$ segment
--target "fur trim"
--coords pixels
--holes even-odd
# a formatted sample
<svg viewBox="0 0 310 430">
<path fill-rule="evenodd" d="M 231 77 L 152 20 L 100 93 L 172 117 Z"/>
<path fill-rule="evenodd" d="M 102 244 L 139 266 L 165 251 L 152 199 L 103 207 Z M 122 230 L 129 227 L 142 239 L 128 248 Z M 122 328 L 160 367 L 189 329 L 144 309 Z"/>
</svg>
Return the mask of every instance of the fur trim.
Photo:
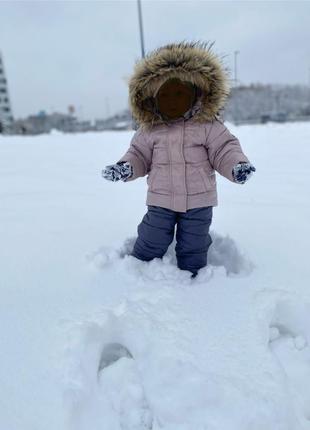
<svg viewBox="0 0 310 430">
<path fill-rule="evenodd" d="M 134 71 L 129 81 L 129 104 L 134 118 L 141 128 L 149 129 L 154 125 L 161 124 L 165 121 L 156 113 L 154 97 L 158 90 L 165 81 L 171 78 L 175 77 L 181 80 L 190 82 L 202 90 L 202 97 L 200 110 L 194 114 L 194 119 L 199 122 L 210 121 L 217 117 L 219 110 L 224 107 L 230 92 L 229 79 L 228 74 L 229 68 L 224 66 L 222 59 L 211 51 L 214 42 L 208 46 L 208 42 L 184 42 L 177 43 L 171 43 L 156 49 L 145 56 L 142 60 L 138 60 L 134 67 Z"/>
</svg>

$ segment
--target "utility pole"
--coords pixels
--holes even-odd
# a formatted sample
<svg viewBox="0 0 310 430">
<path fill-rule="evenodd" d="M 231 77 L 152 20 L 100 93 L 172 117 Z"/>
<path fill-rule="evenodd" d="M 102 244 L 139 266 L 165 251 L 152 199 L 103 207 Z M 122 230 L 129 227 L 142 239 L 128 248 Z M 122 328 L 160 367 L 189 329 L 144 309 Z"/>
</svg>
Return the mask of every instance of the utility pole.
<svg viewBox="0 0 310 430">
<path fill-rule="evenodd" d="M 138 6 L 139 25 L 140 35 L 141 51 L 141 55 L 143 59 L 145 57 L 144 44 L 143 27 L 142 17 L 141 4 L 141 0 L 137 0 Z"/>
<path fill-rule="evenodd" d="M 142 11 L 141 8 L 141 0 L 137 0 L 138 11 L 139 25 L 140 42 L 141 46 L 141 57 L 144 58 L 145 58 L 144 40 L 143 29 Z M 138 129 L 138 125 L 132 115 L 132 127 L 135 131 L 136 130 Z"/>
<path fill-rule="evenodd" d="M 235 51 L 234 52 L 234 78 L 235 86 L 239 85 L 238 84 L 237 75 L 237 54 L 241 53 L 239 52 L 241 51 L 237 50 Z"/>
</svg>

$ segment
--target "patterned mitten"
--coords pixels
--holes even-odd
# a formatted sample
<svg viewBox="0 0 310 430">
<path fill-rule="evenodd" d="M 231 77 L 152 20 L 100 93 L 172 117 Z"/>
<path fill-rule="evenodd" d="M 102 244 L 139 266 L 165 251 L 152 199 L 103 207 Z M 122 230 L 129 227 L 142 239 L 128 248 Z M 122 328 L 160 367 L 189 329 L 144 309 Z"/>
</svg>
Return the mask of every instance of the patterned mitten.
<svg viewBox="0 0 310 430">
<path fill-rule="evenodd" d="M 251 163 L 243 162 L 239 162 L 238 164 L 233 167 L 232 172 L 235 182 L 242 184 L 244 184 L 252 175 L 256 170 L 256 169 Z"/>
<path fill-rule="evenodd" d="M 105 179 L 116 182 L 120 180 L 124 181 L 128 178 L 132 176 L 133 172 L 133 169 L 130 163 L 125 161 L 123 161 L 115 164 L 106 166 L 102 171 L 102 175 Z"/>
</svg>

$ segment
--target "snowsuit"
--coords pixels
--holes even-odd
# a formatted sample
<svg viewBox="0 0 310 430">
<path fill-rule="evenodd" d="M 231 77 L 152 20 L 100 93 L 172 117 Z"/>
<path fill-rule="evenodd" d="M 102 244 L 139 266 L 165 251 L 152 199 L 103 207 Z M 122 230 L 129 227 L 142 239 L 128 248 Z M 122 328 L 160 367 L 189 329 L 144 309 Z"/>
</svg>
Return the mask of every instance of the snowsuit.
<svg viewBox="0 0 310 430">
<path fill-rule="evenodd" d="M 207 265 L 207 253 L 212 241 L 208 231 L 212 220 L 212 207 L 218 205 L 215 170 L 234 183 L 232 168 L 239 162 L 250 162 L 242 150 L 238 139 L 228 130 L 219 116 L 218 111 L 223 107 L 229 93 L 228 78 L 220 61 L 211 50 L 202 43 L 181 43 L 164 46 L 152 52 L 136 64 L 134 72 L 129 82 L 130 102 L 132 113 L 139 126 L 132 139 L 128 150 L 118 162 L 127 161 L 133 166 L 133 175 L 124 182 L 128 182 L 147 175 L 148 189 L 146 203 L 149 210 L 138 227 L 138 237 L 133 250 L 132 255 L 142 260 L 148 261 L 156 257 L 162 257 L 173 239 L 174 227 L 177 223 L 176 244 L 176 253 L 179 269 L 190 270 L 195 276 L 198 270 Z M 192 83 L 196 91 L 195 101 L 190 109 L 178 118 L 169 121 L 158 110 L 155 101 L 155 96 L 163 84 L 172 77 Z"/>
</svg>

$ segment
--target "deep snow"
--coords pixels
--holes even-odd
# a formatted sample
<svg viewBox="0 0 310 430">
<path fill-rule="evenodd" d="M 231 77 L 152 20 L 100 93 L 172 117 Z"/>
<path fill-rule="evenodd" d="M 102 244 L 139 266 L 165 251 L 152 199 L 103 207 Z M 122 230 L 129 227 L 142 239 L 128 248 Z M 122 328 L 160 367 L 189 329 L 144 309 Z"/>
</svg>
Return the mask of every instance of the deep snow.
<svg viewBox="0 0 310 430">
<path fill-rule="evenodd" d="M 160 430 L 310 430 L 310 336 L 309 245 L 310 123 L 292 123 L 248 126 L 226 125 L 239 139 L 244 150 L 257 170 L 246 185 L 233 184 L 217 174 L 219 206 L 215 208 L 211 231 L 213 242 L 209 251 L 209 266 L 201 270 L 195 279 L 190 278 L 191 274 L 176 267 L 173 242 L 164 258 L 145 263 L 127 255 L 137 235 L 137 226 L 146 211 L 146 177 L 127 183 L 112 183 L 101 178 L 101 168 L 118 160 L 127 149 L 133 132 L 110 132 L 64 135 L 58 132 L 35 137 L 0 137 L 0 263 L 1 267 L 0 336 L 0 428 L 12 430 L 60 429 L 77 430 Z"/>
</svg>

